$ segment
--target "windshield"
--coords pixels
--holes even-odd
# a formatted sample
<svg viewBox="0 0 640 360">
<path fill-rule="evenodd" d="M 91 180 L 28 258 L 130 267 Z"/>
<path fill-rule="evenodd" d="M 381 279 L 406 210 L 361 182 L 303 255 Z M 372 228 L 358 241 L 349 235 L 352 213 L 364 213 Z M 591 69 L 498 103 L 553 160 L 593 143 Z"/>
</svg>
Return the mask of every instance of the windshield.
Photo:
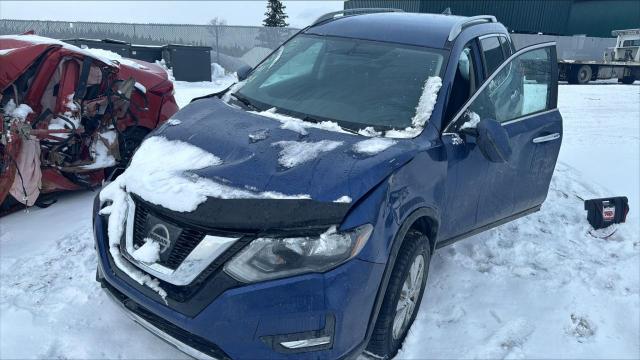
<svg viewBox="0 0 640 360">
<path fill-rule="evenodd" d="M 274 107 L 280 112 L 311 121 L 332 120 L 347 128 L 356 129 L 372 126 L 379 130 L 410 127 L 426 79 L 430 76 L 439 76 L 442 68 L 445 51 L 401 44 L 322 36 L 300 35 L 285 44 L 255 69 L 242 88 L 237 92 L 238 96 L 265 110 Z"/>
</svg>

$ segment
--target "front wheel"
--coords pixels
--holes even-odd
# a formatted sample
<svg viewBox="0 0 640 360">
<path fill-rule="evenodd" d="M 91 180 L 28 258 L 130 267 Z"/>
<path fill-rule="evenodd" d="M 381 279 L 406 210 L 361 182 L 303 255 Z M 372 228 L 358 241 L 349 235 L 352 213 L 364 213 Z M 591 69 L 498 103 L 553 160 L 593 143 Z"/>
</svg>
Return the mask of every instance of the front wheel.
<svg viewBox="0 0 640 360">
<path fill-rule="evenodd" d="M 396 355 L 416 317 L 425 288 L 430 260 L 429 240 L 426 236 L 416 231 L 410 230 L 407 234 L 396 260 L 370 342 L 367 347 L 367 351 L 386 359 Z"/>
</svg>

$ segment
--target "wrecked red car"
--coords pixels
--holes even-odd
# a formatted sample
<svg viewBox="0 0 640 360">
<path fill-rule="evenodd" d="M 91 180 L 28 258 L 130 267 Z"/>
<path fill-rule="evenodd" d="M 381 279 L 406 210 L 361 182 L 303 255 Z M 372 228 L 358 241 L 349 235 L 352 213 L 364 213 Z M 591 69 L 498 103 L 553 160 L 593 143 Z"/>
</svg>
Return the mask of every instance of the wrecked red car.
<svg viewBox="0 0 640 360">
<path fill-rule="evenodd" d="M 2 209 L 22 203 L 27 206 L 44 204 L 44 194 L 99 186 L 105 177 L 119 167 L 124 167 L 132 154 L 147 133 L 164 122 L 178 110 L 173 94 L 174 88 L 164 69 L 158 65 L 130 59 L 110 57 L 108 52 L 83 49 L 52 39 L 31 35 L 0 36 L 0 202 Z"/>
</svg>

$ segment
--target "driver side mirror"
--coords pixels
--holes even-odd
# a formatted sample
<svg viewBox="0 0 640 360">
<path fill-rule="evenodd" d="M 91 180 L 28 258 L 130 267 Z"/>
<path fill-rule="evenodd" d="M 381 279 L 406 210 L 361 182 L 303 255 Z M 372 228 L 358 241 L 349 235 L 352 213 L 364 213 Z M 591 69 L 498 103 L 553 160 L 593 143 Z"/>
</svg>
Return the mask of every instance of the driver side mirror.
<svg viewBox="0 0 640 360">
<path fill-rule="evenodd" d="M 242 66 L 236 70 L 236 74 L 239 81 L 241 81 L 245 80 L 248 76 L 252 69 L 251 67 L 247 65 L 244 65 Z"/>
<path fill-rule="evenodd" d="M 477 138 L 476 143 L 480 150 L 487 160 L 498 163 L 503 163 L 508 161 L 512 152 L 509 135 L 504 127 L 498 122 L 492 119 L 482 119 L 477 123 L 475 128 L 469 128 L 461 129 L 461 132 L 467 135 L 473 136 Z"/>
</svg>

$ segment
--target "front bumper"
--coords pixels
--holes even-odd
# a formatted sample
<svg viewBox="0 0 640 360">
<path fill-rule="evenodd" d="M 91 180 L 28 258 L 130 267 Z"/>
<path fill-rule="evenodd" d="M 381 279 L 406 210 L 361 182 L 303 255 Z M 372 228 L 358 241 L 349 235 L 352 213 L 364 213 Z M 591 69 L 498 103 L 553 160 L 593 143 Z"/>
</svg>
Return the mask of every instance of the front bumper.
<svg viewBox="0 0 640 360">
<path fill-rule="evenodd" d="M 209 357 L 218 358 L 249 359 L 261 358 L 280 359 L 341 358 L 349 355 L 363 344 L 375 300 L 384 269 L 384 265 L 354 259 L 324 274 L 308 274 L 282 279 L 246 285 L 238 284 L 229 288 L 209 299 L 206 291 L 196 292 L 193 298 L 207 303 L 200 312 L 189 314 L 176 310 L 175 301 L 170 299 L 169 305 L 148 295 L 143 287 L 132 285 L 130 279 L 123 279 L 111 265 L 104 219 L 96 215 L 94 229 L 99 257 L 99 277 L 106 289 L 127 311 L 137 322 L 186 353 L 197 358 Z M 330 346 L 288 351 L 275 340 L 285 338 L 294 340 L 302 334 L 323 334 L 331 325 L 333 334 Z"/>
</svg>

